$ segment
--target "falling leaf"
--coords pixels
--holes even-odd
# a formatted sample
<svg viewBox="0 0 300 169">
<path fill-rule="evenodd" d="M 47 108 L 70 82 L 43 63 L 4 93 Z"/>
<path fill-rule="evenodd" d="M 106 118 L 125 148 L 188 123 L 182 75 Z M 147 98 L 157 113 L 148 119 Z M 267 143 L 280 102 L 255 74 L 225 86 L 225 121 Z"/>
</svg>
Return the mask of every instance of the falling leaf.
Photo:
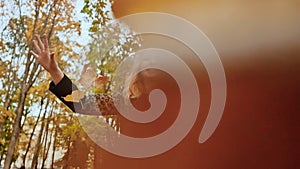
<svg viewBox="0 0 300 169">
<path fill-rule="evenodd" d="M 73 91 L 70 95 L 68 95 L 65 97 L 64 98 L 65 101 L 72 102 L 79 102 L 80 100 L 80 99 L 84 98 L 84 92 L 77 90 Z"/>
</svg>

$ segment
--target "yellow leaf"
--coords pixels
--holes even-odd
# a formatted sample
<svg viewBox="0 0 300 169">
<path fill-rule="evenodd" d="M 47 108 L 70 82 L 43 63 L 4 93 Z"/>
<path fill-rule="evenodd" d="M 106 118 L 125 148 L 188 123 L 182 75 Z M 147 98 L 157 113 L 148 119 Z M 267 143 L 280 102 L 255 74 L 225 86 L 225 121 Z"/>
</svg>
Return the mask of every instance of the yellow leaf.
<svg viewBox="0 0 300 169">
<path fill-rule="evenodd" d="M 77 90 L 73 91 L 70 95 L 68 95 L 65 97 L 64 98 L 65 101 L 72 102 L 79 102 L 80 100 L 80 99 L 84 98 L 84 92 Z"/>
<path fill-rule="evenodd" d="M 78 81 L 84 88 L 88 88 L 92 86 L 97 87 L 102 87 L 106 82 L 107 84 L 108 78 L 106 76 L 98 75 L 96 73 L 94 69 L 90 69 L 88 68 L 90 64 L 86 64 L 83 69 L 79 80 Z"/>
<path fill-rule="evenodd" d="M 88 69 L 88 68 L 90 64 L 86 64 L 86 66 L 85 64 L 81 75 L 79 80 L 78 81 L 82 86 L 86 88 L 90 87 L 93 83 L 95 79 L 96 75 L 96 72 L 92 69 Z"/>
<path fill-rule="evenodd" d="M 0 138 L 0 145 L 4 145 L 6 141 L 3 137 L 1 140 Z"/>
<path fill-rule="evenodd" d="M 105 76 L 99 75 L 95 78 L 94 82 L 94 86 L 97 87 L 102 87 L 106 82 L 107 84 L 108 78 Z"/>
</svg>

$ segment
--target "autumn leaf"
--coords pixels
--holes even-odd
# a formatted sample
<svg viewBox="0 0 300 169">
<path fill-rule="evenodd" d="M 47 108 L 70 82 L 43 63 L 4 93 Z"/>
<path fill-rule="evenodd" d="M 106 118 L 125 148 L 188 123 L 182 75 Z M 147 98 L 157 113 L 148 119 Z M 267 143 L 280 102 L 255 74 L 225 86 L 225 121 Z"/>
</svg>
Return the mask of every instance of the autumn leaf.
<svg viewBox="0 0 300 169">
<path fill-rule="evenodd" d="M 90 64 L 85 64 L 83 69 L 79 80 L 78 81 L 83 87 L 87 88 L 91 86 L 92 86 L 92 85 L 94 81 L 96 76 L 96 72 L 92 69 L 88 69 L 88 68 Z"/>
<path fill-rule="evenodd" d="M 97 73 L 93 70 L 95 69 L 88 69 L 88 68 L 90 64 L 86 64 L 83 69 L 79 81 L 78 79 L 78 83 L 82 85 L 83 87 L 87 88 L 91 86 L 98 87 L 102 87 L 107 81 L 109 79 L 105 76 L 95 74 Z"/>
<path fill-rule="evenodd" d="M 105 76 L 99 75 L 95 78 L 94 82 L 94 86 L 97 87 L 102 87 L 106 82 L 107 84 L 108 78 Z"/>
<path fill-rule="evenodd" d="M 4 145 L 6 141 L 3 137 L 1 140 L 0 138 L 0 145 Z"/>
<path fill-rule="evenodd" d="M 70 95 L 68 95 L 65 97 L 63 97 L 65 101 L 72 102 L 79 102 L 83 97 L 84 99 L 84 92 L 77 90 L 73 91 Z"/>
</svg>

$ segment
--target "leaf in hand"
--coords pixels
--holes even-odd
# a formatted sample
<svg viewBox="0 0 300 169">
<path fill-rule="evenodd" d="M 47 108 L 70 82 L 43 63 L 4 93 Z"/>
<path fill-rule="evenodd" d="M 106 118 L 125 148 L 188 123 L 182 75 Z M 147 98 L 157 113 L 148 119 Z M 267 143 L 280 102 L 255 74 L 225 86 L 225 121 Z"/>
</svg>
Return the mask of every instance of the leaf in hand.
<svg viewBox="0 0 300 169">
<path fill-rule="evenodd" d="M 90 64 L 86 64 L 83 69 L 79 80 L 78 81 L 84 88 L 88 88 L 92 86 L 97 87 L 97 88 L 102 87 L 106 82 L 107 84 L 108 78 L 105 76 L 95 74 L 97 73 L 93 70 L 95 69 L 88 69 L 88 68 Z"/>
<path fill-rule="evenodd" d="M 106 82 L 107 84 L 108 78 L 105 76 L 99 75 L 95 78 L 94 82 L 94 86 L 97 87 L 102 87 Z"/>
<path fill-rule="evenodd" d="M 96 72 L 92 69 L 88 69 L 89 64 L 86 64 L 83 69 L 82 73 L 79 80 L 78 81 L 83 87 L 87 88 L 91 86 L 92 86 L 96 76 Z"/>
<path fill-rule="evenodd" d="M 84 92 L 77 90 L 73 91 L 70 95 L 68 95 L 65 97 L 64 98 L 65 101 L 72 102 L 79 102 L 83 97 L 84 99 Z"/>
</svg>

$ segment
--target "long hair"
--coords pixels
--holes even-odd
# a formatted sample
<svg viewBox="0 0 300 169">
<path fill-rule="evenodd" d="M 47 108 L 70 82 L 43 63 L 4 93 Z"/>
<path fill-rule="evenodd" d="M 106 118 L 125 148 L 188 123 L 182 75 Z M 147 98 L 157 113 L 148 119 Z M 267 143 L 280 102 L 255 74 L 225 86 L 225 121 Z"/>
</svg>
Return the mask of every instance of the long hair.
<svg viewBox="0 0 300 169">
<path fill-rule="evenodd" d="M 131 64 L 127 73 L 127 75 L 124 82 L 123 92 L 122 93 L 124 97 L 129 98 L 138 98 L 142 95 L 145 94 L 149 94 L 149 89 L 151 85 L 152 84 L 147 81 L 147 79 L 156 76 L 157 72 L 157 71 L 151 68 L 153 66 L 154 62 L 153 60 L 149 59 L 139 59 L 138 56 L 133 56 L 131 61 L 132 62 L 128 62 L 128 64 Z"/>
</svg>

